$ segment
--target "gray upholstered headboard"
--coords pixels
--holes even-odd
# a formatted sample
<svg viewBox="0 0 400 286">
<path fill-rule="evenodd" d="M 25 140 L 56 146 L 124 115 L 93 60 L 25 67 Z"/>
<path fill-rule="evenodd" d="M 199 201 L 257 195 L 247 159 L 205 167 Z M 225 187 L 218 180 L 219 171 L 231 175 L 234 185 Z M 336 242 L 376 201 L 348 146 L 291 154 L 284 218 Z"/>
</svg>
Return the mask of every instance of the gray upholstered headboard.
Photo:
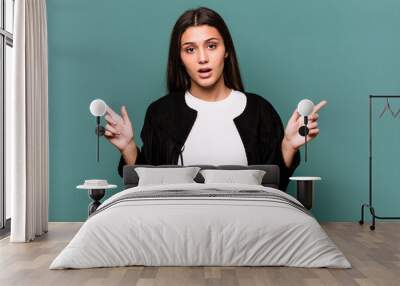
<svg viewBox="0 0 400 286">
<path fill-rule="evenodd" d="M 247 166 L 233 165 L 220 165 L 216 166 L 212 165 L 189 165 L 192 166 L 196 166 L 202 169 L 228 169 L 232 170 L 241 169 L 255 169 L 267 171 L 263 178 L 262 183 L 263 186 L 270 187 L 278 189 L 280 176 L 280 170 L 278 165 L 251 165 Z M 125 165 L 123 169 L 123 177 L 124 189 L 134 187 L 138 185 L 139 178 L 137 174 L 134 169 L 137 167 L 165 167 L 172 168 L 183 167 L 178 165 L 160 165 L 156 166 L 152 165 Z M 195 177 L 195 181 L 199 183 L 204 183 L 204 179 L 200 173 Z"/>
</svg>

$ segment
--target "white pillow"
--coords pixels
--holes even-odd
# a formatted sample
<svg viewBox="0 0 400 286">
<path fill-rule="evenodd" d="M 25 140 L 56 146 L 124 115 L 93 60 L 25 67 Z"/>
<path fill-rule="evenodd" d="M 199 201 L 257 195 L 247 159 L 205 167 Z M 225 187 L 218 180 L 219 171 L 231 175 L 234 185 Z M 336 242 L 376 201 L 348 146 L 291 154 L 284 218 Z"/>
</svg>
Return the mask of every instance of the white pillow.
<svg viewBox="0 0 400 286">
<path fill-rule="evenodd" d="M 259 170 L 253 170 L 249 169 L 243 170 L 229 170 L 209 169 L 201 170 L 200 172 L 204 178 L 206 183 L 231 183 L 244 184 L 257 185 L 261 185 L 263 177 L 267 171 Z"/>
<path fill-rule="evenodd" d="M 196 183 L 194 179 L 198 173 L 201 168 L 199 167 L 188 167 L 166 168 L 159 168 L 155 167 L 151 168 L 145 167 L 138 167 L 134 169 L 138 175 L 139 179 L 138 186 L 151 185 L 175 184 L 186 183 Z"/>
</svg>

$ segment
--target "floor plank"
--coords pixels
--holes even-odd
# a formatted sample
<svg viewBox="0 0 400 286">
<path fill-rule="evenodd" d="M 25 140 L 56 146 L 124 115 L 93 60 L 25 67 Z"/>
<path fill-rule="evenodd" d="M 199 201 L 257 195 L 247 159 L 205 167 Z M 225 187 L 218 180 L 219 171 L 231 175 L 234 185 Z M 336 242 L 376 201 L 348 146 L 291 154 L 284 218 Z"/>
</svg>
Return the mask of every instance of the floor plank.
<svg viewBox="0 0 400 286">
<path fill-rule="evenodd" d="M 339 223 L 323 223 L 322 226 L 329 236 L 343 252 L 352 264 L 353 269 L 326 269 L 286 267 L 145 267 L 141 266 L 131 267 L 100 268 L 77 270 L 62 270 L 52 271 L 48 269 L 51 262 L 67 244 L 79 229 L 82 223 L 49 223 L 49 232 L 31 243 L 9 243 L 9 238 L 0 239 L 0 286 L 35 285 L 97 285 L 175 286 L 186 285 L 210 286 L 221 285 L 233 286 L 298 285 L 312 286 L 316 285 L 381 286 L 400 285 L 400 239 L 400 222 L 379 222 L 375 231 L 370 231 L 368 225 L 361 226 L 356 223 L 348 222 Z"/>
</svg>

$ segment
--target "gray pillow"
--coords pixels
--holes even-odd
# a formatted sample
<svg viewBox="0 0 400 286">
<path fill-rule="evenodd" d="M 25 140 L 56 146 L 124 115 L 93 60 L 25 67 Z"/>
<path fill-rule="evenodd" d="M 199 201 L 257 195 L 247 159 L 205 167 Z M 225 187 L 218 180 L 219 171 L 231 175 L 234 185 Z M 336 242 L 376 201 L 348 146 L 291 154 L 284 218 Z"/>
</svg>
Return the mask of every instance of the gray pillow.
<svg viewBox="0 0 400 286">
<path fill-rule="evenodd" d="M 138 186 L 153 185 L 175 184 L 192 183 L 196 183 L 194 179 L 201 168 L 199 167 L 193 167 L 171 168 L 160 168 L 154 167 L 150 168 L 144 167 L 138 167 L 134 169 L 138 175 L 139 179 Z"/>
<path fill-rule="evenodd" d="M 211 170 L 207 169 L 202 171 L 201 169 L 200 174 L 204 177 L 205 183 L 235 183 L 240 184 L 261 185 L 262 183 L 262 179 L 266 172 L 262 170 L 223 170 L 215 169 Z"/>
</svg>

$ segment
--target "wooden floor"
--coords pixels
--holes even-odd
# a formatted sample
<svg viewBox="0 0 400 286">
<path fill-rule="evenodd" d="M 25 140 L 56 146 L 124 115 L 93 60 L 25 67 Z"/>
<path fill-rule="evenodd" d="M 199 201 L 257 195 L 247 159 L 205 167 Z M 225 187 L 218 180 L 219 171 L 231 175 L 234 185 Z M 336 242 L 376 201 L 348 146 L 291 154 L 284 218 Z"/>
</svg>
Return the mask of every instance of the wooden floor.
<svg viewBox="0 0 400 286">
<path fill-rule="evenodd" d="M 385 286 L 400 285 L 400 223 L 379 222 L 375 231 L 370 231 L 367 225 L 360 226 L 356 223 L 326 223 L 321 225 L 353 265 L 353 269 L 314 269 L 287 267 L 128 267 L 75 270 L 48 270 L 49 264 L 79 229 L 82 223 L 49 223 L 49 233 L 31 243 L 9 243 L 9 237 L 0 241 L 0 286 L 35 285 L 66 285 L 70 286 L 81 285 L 138 285 L 142 286 L 159 285 L 175 286 L 184 285 L 225 285 L 229 286 L 240 285 L 338 285 L 381 285 Z"/>
</svg>

